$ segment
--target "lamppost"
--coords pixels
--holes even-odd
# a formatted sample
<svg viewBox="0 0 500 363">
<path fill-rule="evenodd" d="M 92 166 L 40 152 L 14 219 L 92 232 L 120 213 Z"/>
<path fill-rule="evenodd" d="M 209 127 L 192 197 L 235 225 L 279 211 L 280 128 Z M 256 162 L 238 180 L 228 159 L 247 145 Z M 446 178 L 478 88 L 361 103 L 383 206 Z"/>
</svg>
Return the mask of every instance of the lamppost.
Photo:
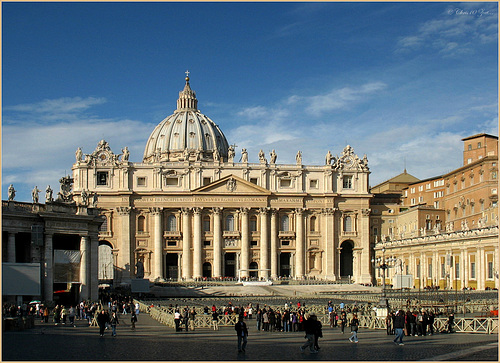
<svg viewBox="0 0 500 363">
<path fill-rule="evenodd" d="M 372 258 L 372 260 L 371 261 L 375 268 L 381 269 L 382 273 L 382 298 L 379 303 L 378 307 L 384 307 L 388 308 L 389 307 L 386 295 L 386 283 L 385 278 L 386 274 L 385 272 L 388 267 L 387 262 L 385 258 L 385 248 L 384 246 L 381 250 L 382 254 L 382 257 Z"/>
</svg>

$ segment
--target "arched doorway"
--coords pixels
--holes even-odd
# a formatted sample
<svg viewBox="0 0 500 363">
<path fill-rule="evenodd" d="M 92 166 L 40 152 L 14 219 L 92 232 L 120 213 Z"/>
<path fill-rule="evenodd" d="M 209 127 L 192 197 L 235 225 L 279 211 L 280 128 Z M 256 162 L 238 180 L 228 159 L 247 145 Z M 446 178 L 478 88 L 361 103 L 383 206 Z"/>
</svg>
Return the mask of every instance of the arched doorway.
<svg viewBox="0 0 500 363">
<path fill-rule="evenodd" d="M 212 267 L 210 263 L 209 262 L 205 262 L 202 267 L 203 271 L 203 277 L 206 278 L 211 278 L 212 276 Z"/>
<path fill-rule="evenodd" d="M 253 278 L 257 278 L 258 276 L 258 271 L 249 271 L 249 276 Z M 249 266 L 250 269 L 258 269 L 258 265 L 257 262 L 251 262 Z"/>
<path fill-rule="evenodd" d="M 106 241 L 99 241 L 98 258 L 98 280 L 113 280 L 114 276 L 114 261 L 111 242 Z"/>
<path fill-rule="evenodd" d="M 353 276 L 353 251 L 354 243 L 348 239 L 341 244 L 340 261 L 340 277 L 342 278 L 350 276 Z"/>
</svg>

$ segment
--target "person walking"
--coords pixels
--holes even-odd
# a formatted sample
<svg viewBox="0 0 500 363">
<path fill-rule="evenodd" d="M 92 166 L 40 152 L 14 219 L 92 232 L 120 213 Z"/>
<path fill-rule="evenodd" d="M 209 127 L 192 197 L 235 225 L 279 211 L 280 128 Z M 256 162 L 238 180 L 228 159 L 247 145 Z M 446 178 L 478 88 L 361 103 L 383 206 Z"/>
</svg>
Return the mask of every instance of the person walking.
<svg viewBox="0 0 500 363">
<path fill-rule="evenodd" d="M 134 309 L 132 309 L 131 312 L 131 329 L 134 330 L 135 330 L 135 325 L 138 319 Z M 176 330 L 178 327 L 178 322 L 176 325 Z"/>
<path fill-rule="evenodd" d="M 403 310 L 398 310 L 394 316 L 393 317 L 393 324 L 395 331 L 395 339 L 393 340 L 395 344 L 404 345 L 403 342 L 403 331 L 405 324 L 405 316 Z M 398 342 L 399 339 L 399 344 Z"/>
<path fill-rule="evenodd" d="M 311 315 L 316 324 L 314 336 L 314 349 L 318 351 L 320 350 L 319 343 L 319 338 L 323 337 L 322 329 L 322 325 L 321 321 L 318 320 L 316 315 L 313 312 Z"/>
<path fill-rule="evenodd" d="M 106 325 L 109 321 L 109 316 L 105 310 L 103 308 L 98 315 L 97 317 L 97 321 L 99 328 L 99 333 L 102 338 L 104 335 L 104 331 L 106 327 Z"/>
<path fill-rule="evenodd" d="M 342 311 L 340 320 L 342 321 L 340 323 L 341 327 L 341 331 L 343 335 L 344 333 L 345 327 L 347 324 L 347 317 L 345 312 L 343 311 Z"/>
<path fill-rule="evenodd" d="M 305 339 L 306 337 L 307 341 L 305 344 L 300 347 L 301 352 L 304 352 L 307 347 L 309 347 L 310 351 L 310 353 L 314 354 L 319 352 L 314 348 L 314 337 L 316 330 L 316 321 L 308 314 L 305 315 L 306 321 L 305 319 L 304 323 Z"/>
<path fill-rule="evenodd" d="M 454 318 L 454 314 L 452 312 L 449 316 L 447 323 L 448 333 L 453 333 Z"/>
<path fill-rule="evenodd" d="M 240 315 L 238 321 L 235 325 L 235 329 L 237 334 L 238 342 L 238 352 L 245 352 L 245 351 L 247 344 L 248 330 L 245 322 L 244 321 L 243 316 Z"/>
<path fill-rule="evenodd" d="M 429 312 L 428 321 L 429 331 L 429 335 L 433 335 L 434 333 L 434 326 L 435 316 L 433 311 L 431 311 Z"/>
<path fill-rule="evenodd" d="M 75 307 L 71 306 L 70 307 L 68 311 L 68 316 L 70 325 L 73 325 L 71 326 L 76 327 L 75 323 L 76 311 Z"/>
<path fill-rule="evenodd" d="M 349 339 L 350 342 L 358 343 L 357 330 L 358 332 L 359 321 L 357 318 L 357 314 L 353 314 L 353 316 L 350 322 L 351 333 L 351 337 Z"/>
<path fill-rule="evenodd" d="M 110 320 L 110 324 L 112 328 L 112 335 L 114 338 L 117 334 L 116 333 L 116 328 L 119 323 L 118 316 L 116 312 L 113 312 L 111 317 Z"/>
<path fill-rule="evenodd" d="M 212 322 L 213 330 L 219 330 L 218 321 L 218 317 L 219 315 L 215 309 L 212 313 Z"/>
<path fill-rule="evenodd" d="M 195 319 L 197 314 L 195 310 L 195 307 L 193 307 L 189 313 L 189 320 L 190 330 L 194 331 L 195 329 Z"/>
</svg>

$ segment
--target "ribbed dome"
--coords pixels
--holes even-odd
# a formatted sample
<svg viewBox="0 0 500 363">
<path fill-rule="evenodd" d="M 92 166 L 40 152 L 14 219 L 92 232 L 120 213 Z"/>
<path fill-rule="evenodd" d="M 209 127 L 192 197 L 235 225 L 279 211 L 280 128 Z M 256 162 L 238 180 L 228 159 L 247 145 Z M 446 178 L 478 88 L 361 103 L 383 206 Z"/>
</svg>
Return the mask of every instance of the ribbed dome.
<svg viewBox="0 0 500 363">
<path fill-rule="evenodd" d="M 195 92 L 190 88 L 189 77 L 185 77 L 186 83 L 183 91 L 179 92 L 179 98 L 177 101 L 177 108 L 174 113 L 166 118 L 158 124 L 151 134 L 147 142 L 143 158 L 143 162 L 168 161 L 183 161 L 188 157 L 190 161 L 200 160 L 204 161 L 221 160 L 227 160 L 228 147 L 228 143 L 224 135 L 218 126 L 209 118 L 201 113 L 197 108 L 197 101 Z"/>
</svg>

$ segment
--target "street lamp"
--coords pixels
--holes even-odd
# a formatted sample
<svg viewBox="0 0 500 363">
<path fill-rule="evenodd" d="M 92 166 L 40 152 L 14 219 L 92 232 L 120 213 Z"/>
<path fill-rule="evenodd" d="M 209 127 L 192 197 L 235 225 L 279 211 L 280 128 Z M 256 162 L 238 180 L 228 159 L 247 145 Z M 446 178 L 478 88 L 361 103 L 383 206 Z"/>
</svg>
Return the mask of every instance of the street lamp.
<svg viewBox="0 0 500 363">
<path fill-rule="evenodd" d="M 382 271 L 382 298 L 379 303 L 380 308 L 381 307 L 387 307 L 388 309 L 388 302 L 386 296 L 386 290 L 385 271 L 388 267 L 387 262 L 385 258 L 385 247 L 381 248 L 382 253 L 382 257 L 374 258 L 373 257 L 371 261 L 375 268 L 381 269 Z"/>
</svg>

